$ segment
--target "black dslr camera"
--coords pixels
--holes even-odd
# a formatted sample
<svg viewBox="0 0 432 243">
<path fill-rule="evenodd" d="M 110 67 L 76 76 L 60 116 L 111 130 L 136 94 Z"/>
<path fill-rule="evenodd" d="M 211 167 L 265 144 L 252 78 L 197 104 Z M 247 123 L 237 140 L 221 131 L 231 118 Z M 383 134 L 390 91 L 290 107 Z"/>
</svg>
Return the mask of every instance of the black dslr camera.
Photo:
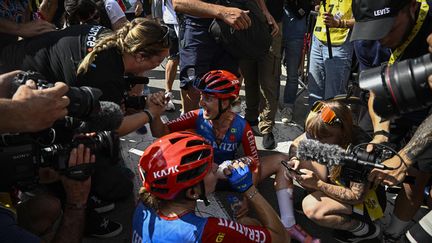
<svg viewBox="0 0 432 243">
<path fill-rule="evenodd" d="M 98 113 L 101 109 L 100 107 L 99 98 L 102 94 L 102 93 L 99 89 L 85 86 L 80 87 L 70 87 L 66 95 L 69 98 L 70 102 L 69 106 L 67 108 L 68 112 L 68 116 L 75 117 L 75 118 L 84 119 L 90 116 L 90 115 Z M 13 94 L 19 86 L 25 84 L 27 80 L 33 80 L 36 84 L 38 89 L 44 89 L 49 88 L 54 86 L 54 84 L 50 83 L 39 73 L 31 71 L 27 71 L 19 74 L 14 78 L 13 87 Z"/>
<path fill-rule="evenodd" d="M 71 101 L 68 107 L 68 116 L 61 120 L 56 121 L 51 128 L 36 133 L 0 134 L 0 191 L 8 191 L 12 186 L 16 186 L 24 191 L 29 190 L 39 181 L 38 172 L 40 167 L 50 167 L 62 174 L 74 179 L 83 180 L 87 178 L 91 175 L 93 168 L 91 165 L 76 166 L 69 169 L 68 165 L 69 155 L 72 149 L 76 147 L 80 144 L 83 144 L 94 152 L 101 152 L 105 154 L 114 156 L 118 152 L 114 144 L 117 141 L 115 132 L 99 132 L 91 136 L 80 136 L 78 131 L 85 119 L 90 118 L 93 114 L 97 114 L 101 109 L 99 99 L 101 95 L 101 91 L 97 89 L 88 87 L 70 87 L 67 95 Z M 16 88 L 30 79 L 35 81 L 39 89 L 45 89 L 53 85 L 44 80 L 40 74 L 32 72 L 26 72 L 18 75 L 15 79 L 15 84 Z"/>
<path fill-rule="evenodd" d="M 429 87 L 427 80 L 429 75 L 432 75 L 432 54 L 426 54 L 426 55 L 413 59 L 404 60 L 393 65 L 386 65 L 360 72 L 359 82 L 362 89 L 373 91 L 375 95 L 373 107 L 375 112 L 381 117 L 385 119 L 389 119 L 410 112 L 426 108 L 432 104 L 432 91 Z"/>
<path fill-rule="evenodd" d="M 371 170 L 379 165 L 386 160 L 392 157 L 394 153 L 388 146 L 380 144 L 374 145 L 374 149 L 372 153 L 367 152 L 365 148 L 359 146 L 349 147 L 342 158 L 341 157 L 340 163 L 342 166 L 341 170 L 340 177 L 345 180 L 362 183 L 367 181 L 368 176 Z"/>
</svg>

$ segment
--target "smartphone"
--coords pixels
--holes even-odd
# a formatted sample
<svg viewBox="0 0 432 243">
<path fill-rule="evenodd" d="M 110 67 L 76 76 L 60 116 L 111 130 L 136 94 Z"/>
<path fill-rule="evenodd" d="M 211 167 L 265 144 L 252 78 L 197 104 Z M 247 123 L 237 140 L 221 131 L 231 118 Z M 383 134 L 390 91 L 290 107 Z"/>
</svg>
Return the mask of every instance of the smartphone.
<svg viewBox="0 0 432 243">
<path fill-rule="evenodd" d="M 289 166 L 287 161 L 283 160 L 281 162 L 284 167 L 289 171 L 294 173 L 298 175 L 303 175 L 305 174 L 297 170 L 295 170 Z"/>
</svg>

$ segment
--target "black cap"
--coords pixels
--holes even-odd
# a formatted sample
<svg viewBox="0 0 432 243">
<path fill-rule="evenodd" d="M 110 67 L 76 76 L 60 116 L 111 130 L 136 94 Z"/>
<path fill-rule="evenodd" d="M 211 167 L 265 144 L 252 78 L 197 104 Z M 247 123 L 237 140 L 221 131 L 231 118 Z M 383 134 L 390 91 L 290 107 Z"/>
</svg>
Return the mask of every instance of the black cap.
<svg viewBox="0 0 432 243">
<path fill-rule="evenodd" d="M 390 31 L 393 25 L 395 18 L 400 10 L 412 0 L 353 0 L 352 5 L 352 9 L 355 20 L 354 27 L 351 36 L 351 41 L 358 40 L 379 40 L 386 36 Z"/>
</svg>

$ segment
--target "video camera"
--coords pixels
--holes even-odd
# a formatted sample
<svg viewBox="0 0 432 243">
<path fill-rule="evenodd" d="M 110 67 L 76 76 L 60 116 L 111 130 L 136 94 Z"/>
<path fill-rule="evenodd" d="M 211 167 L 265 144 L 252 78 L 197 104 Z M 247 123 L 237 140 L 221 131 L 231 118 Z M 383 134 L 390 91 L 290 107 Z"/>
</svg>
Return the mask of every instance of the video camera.
<svg viewBox="0 0 432 243">
<path fill-rule="evenodd" d="M 56 121 L 52 127 L 36 133 L 0 134 L 0 191 L 9 191 L 12 186 L 16 186 L 24 191 L 29 190 L 39 182 L 38 172 L 41 167 L 49 167 L 73 179 L 84 180 L 91 175 L 93 168 L 90 164 L 68 168 L 68 161 L 71 150 L 79 145 L 83 144 L 94 152 L 101 152 L 108 155 L 115 156 L 118 151 L 114 143 L 118 141 L 116 133 L 103 130 L 114 130 L 122 122 L 122 115 L 119 107 L 111 102 L 98 102 L 102 92 L 98 89 L 87 87 L 70 87 L 67 95 L 71 101 L 68 107 L 68 116 L 63 119 Z M 32 72 L 24 72 L 15 77 L 14 84 L 17 88 L 29 79 L 34 80 L 39 90 L 52 87 L 40 74 Z M 88 128 L 96 133 L 90 136 L 81 136 L 83 127 Z M 101 120 L 108 119 L 113 120 L 102 124 Z M 94 129 L 96 127 L 101 129 Z"/>
<path fill-rule="evenodd" d="M 358 145 L 353 147 L 349 147 L 346 151 L 336 145 L 326 144 L 321 143 L 316 140 L 308 139 L 300 141 L 297 151 L 297 157 L 301 160 L 312 160 L 325 165 L 330 168 L 337 166 L 341 166 L 341 170 L 340 177 L 345 180 L 362 183 L 367 181 L 367 178 L 370 172 L 373 168 L 386 169 L 392 169 L 380 163 L 392 157 L 396 152 L 388 146 L 380 144 L 375 144 L 373 152 L 371 153 L 366 152 L 366 149 Z"/>
<path fill-rule="evenodd" d="M 92 153 L 98 152 L 113 156 L 118 152 L 115 149 L 116 133 L 109 131 L 98 132 L 90 136 L 75 136 L 65 143 L 56 142 L 49 144 L 44 144 L 43 140 L 58 140 L 54 138 L 49 138 L 49 136 L 55 136 L 57 130 L 51 129 L 44 132 L 45 137 L 38 136 L 31 134 L 9 135 L 3 135 L 0 144 L 0 173 L 1 177 L 0 184 L 0 191 L 8 190 L 11 186 L 16 186 L 23 191 L 31 190 L 39 181 L 39 168 L 44 168 L 49 167 L 72 179 L 81 180 L 87 179 L 93 172 L 93 166 L 88 164 L 78 166 L 70 167 L 68 165 L 69 156 L 72 149 L 82 144 L 91 149 Z"/>
<path fill-rule="evenodd" d="M 432 75 L 432 54 L 428 54 L 414 59 L 409 59 L 390 65 L 384 65 L 371 69 L 362 71 L 359 78 L 360 88 L 372 91 L 375 95 L 373 106 L 374 111 L 381 117 L 385 119 L 389 119 L 410 112 L 419 110 L 427 107 L 432 104 L 432 93 L 427 80 L 429 75 Z"/>
<path fill-rule="evenodd" d="M 392 157 L 393 153 L 381 146 L 376 146 L 376 144 L 372 153 L 366 152 L 365 148 L 359 147 L 349 147 L 346 152 L 345 156 L 342 157 L 341 162 L 342 167 L 340 177 L 346 180 L 356 182 L 366 182 L 369 174 L 372 169 L 379 167 L 380 164 L 386 160 Z"/>
</svg>

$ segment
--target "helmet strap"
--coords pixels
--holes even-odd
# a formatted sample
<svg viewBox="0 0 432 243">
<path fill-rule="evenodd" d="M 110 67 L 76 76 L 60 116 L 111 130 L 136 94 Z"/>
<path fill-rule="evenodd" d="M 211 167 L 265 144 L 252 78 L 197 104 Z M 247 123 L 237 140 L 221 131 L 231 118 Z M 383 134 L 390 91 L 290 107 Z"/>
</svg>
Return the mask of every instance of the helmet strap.
<svg viewBox="0 0 432 243">
<path fill-rule="evenodd" d="M 209 206 L 210 204 L 206 196 L 204 181 L 205 180 L 201 180 L 200 183 L 200 187 L 201 191 L 200 189 L 201 192 L 199 196 L 199 199 L 203 200 L 203 201 L 205 205 L 205 206 Z"/>
<path fill-rule="evenodd" d="M 224 112 L 228 110 L 230 107 L 229 105 L 227 108 L 223 108 L 222 105 L 222 99 L 218 99 L 218 112 L 217 116 L 212 120 L 218 120 Z"/>
</svg>

